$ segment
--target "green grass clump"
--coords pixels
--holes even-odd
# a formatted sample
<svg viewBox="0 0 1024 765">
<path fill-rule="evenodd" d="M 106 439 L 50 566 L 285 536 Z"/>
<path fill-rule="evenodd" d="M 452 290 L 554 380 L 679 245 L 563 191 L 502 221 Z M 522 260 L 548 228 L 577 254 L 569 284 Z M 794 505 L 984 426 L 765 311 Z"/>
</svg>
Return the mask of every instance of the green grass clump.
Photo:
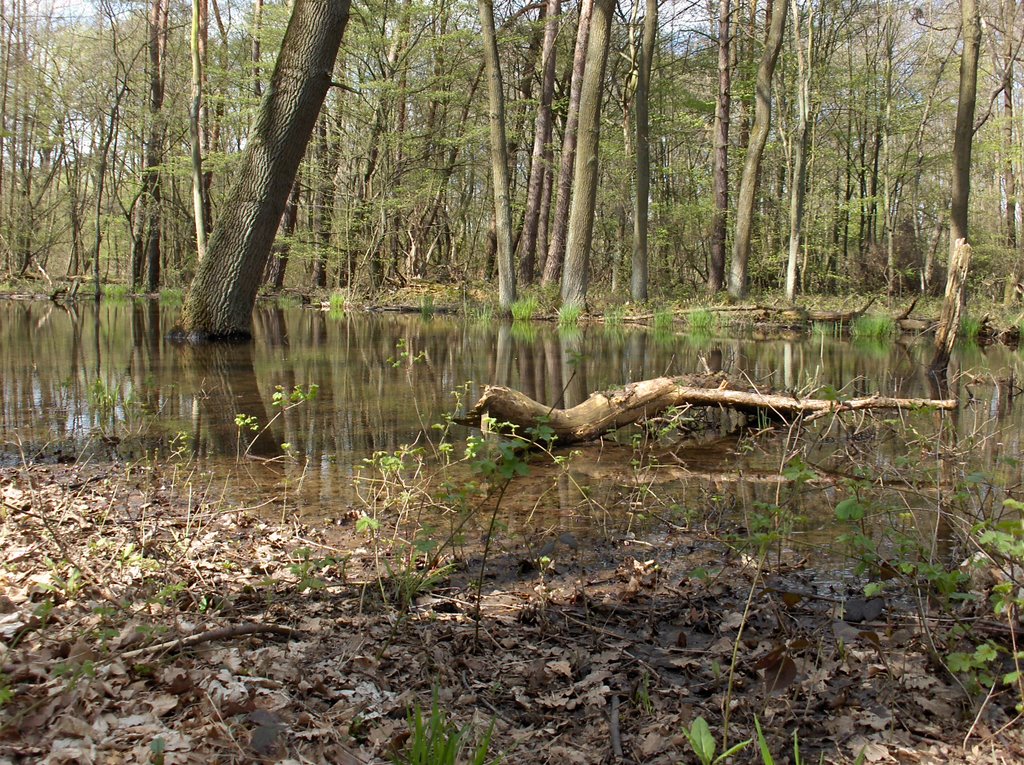
<svg viewBox="0 0 1024 765">
<path fill-rule="evenodd" d="M 428 319 L 432 317 L 435 311 L 434 305 L 433 296 L 428 294 L 422 297 L 420 303 L 420 310 L 421 318 Z"/>
<path fill-rule="evenodd" d="M 705 309 L 699 309 L 688 313 L 687 322 L 690 329 L 693 333 L 710 334 L 717 327 L 718 317 L 715 312 Z"/>
<path fill-rule="evenodd" d="M 674 312 L 670 309 L 659 309 L 654 313 L 653 324 L 655 332 L 660 333 L 670 332 L 673 328 L 675 319 Z"/>
<path fill-rule="evenodd" d="M 469 725 L 459 729 L 448 717 L 439 702 L 439 693 L 435 687 L 429 712 L 426 716 L 418 704 L 408 713 L 409 737 L 404 751 L 396 753 L 391 760 L 397 765 L 455 765 L 460 762 L 481 765 L 489 761 L 488 754 L 493 733 L 493 723 L 476 746 L 467 749 L 471 732 Z"/>
<path fill-rule="evenodd" d="M 625 307 L 621 305 L 608 308 L 604 313 L 604 323 L 606 327 L 621 327 L 623 323 L 625 314 Z"/>
<path fill-rule="evenodd" d="M 889 315 L 873 314 L 866 314 L 856 318 L 851 327 L 851 335 L 857 339 L 880 340 L 895 336 L 896 328 L 894 320 Z"/>
<path fill-rule="evenodd" d="M 519 298 L 512 305 L 511 310 L 514 321 L 531 321 L 539 310 L 539 300 L 534 296 L 530 295 Z"/>
<path fill-rule="evenodd" d="M 184 295 L 183 289 L 179 288 L 165 288 L 160 290 L 158 297 L 159 304 L 163 306 L 178 306 L 183 303 Z"/>
<path fill-rule="evenodd" d="M 563 304 L 558 311 L 558 324 L 560 328 L 571 327 L 578 326 L 583 312 L 582 306 L 577 304 Z"/>
<path fill-rule="evenodd" d="M 960 334 L 963 341 L 969 343 L 976 343 L 983 327 L 982 322 L 973 316 L 966 315 L 962 317 L 960 325 Z"/>
<path fill-rule="evenodd" d="M 129 285 L 125 284 L 108 284 L 103 287 L 103 294 L 105 298 L 113 300 L 125 300 L 129 298 L 131 294 L 131 289 Z"/>
<path fill-rule="evenodd" d="M 345 293 L 340 291 L 335 291 L 330 293 L 328 300 L 328 306 L 331 311 L 339 311 L 344 312 L 346 309 L 347 301 Z"/>
</svg>

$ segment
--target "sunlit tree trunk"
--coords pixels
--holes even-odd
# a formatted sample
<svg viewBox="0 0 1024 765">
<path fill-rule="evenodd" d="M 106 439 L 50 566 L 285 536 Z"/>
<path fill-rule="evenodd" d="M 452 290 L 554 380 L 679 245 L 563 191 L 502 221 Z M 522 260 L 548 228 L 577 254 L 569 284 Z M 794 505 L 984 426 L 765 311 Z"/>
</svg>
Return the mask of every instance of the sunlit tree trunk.
<svg viewBox="0 0 1024 765">
<path fill-rule="evenodd" d="M 1005 283 L 1004 302 L 1009 305 L 1017 301 L 1019 295 L 1018 288 L 1022 278 L 1022 254 L 1018 249 L 1017 224 L 1017 182 L 1015 166 L 1014 119 L 1014 67 L 1016 51 L 1016 41 L 1010 31 L 1015 28 L 1018 9 L 1018 0 L 1001 0 L 1002 15 L 1001 22 L 1004 29 L 1004 48 L 1002 56 L 1003 70 L 1002 74 L 1003 106 L 1003 181 L 1006 200 L 1005 207 L 1006 247 L 1010 258 L 1011 268 Z"/>
<path fill-rule="evenodd" d="M 708 292 L 712 295 L 724 289 L 727 237 L 727 222 L 729 199 L 728 159 L 731 93 L 731 79 L 730 0 L 719 0 L 718 35 L 718 85 L 714 125 L 714 149 L 712 175 L 714 206 L 711 235 L 711 253 L 708 276 Z"/>
<path fill-rule="evenodd" d="M 730 274 L 729 291 L 734 297 L 743 298 L 747 292 L 748 271 L 759 168 L 770 128 L 771 116 L 771 84 L 779 51 L 781 47 L 787 14 L 787 2 L 780 2 L 772 16 L 763 54 L 757 73 L 755 87 L 755 114 L 737 199 L 736 224 Z"/>
<path fill-rule="evenodd" d="M 570 85 L 570 93 L 560 158 L 555 207 L 552 220 L 549 248 L 542 280 L 544 286 L 560 281 L 565 255 L 570 204 L 572 194 L 578 131 L 580 98 L 590 32 L 590 21 L 593 9 L 593 0 L 580 0 L 578 26 Z"/>
<path fill-rule="evenodd" d="M 610 30 L 615 0 L 595 0 L 583 79 L 581 86 L 577 148 L 562 287 L 562 304 L 569 306 L 584 306 L 588 287 L 596 200 L 602 93 L 610 39 Z"/>
<path fill-rule="evenodd" d="M 202 163 L 201 123 L 203 91 L 203 71 L 202 52 L 200 47 L 201 31 L 206 25 L 206 0 L 193 0 L 192 5 L 191 32 L 190 42 L 192 73 L 192 99 L 189 124 L 190 130 L 193 208 L 197 255 L 200 262 L 205 256 L 207 245 L 206 206 L 204 199 L 205 188 Z"/>
<path fill-rule="evenodd" d="M 547 166 L 545 161 L 551 141 L 552 129 L 552 107 L 555 79 L 555 43 L 560 11 L 560 0 L 547 0 L 545 8 L 545 21 L 542 54 L 542 88 L 535 125 L 534 139 L 522 235 L 519 244 L 519 260 L 523 283 L 530 283 L 534 280 L 543 187 Z M 540 242 L 540 246 L 544 246 L 547 242 Z"/>
<path fill-rule="evenodd" d="M 638 68 L 636 100 L 636 193 L 634 223 L 634 237 L 631 276 L 631 295 L 634 301 L 645 301 L 648 296 L 648 236 L 650 180 L 649 109 L 651 72 L 657 33 L 658 11 L 658 0 L 646 0 L 646 9 Z"/>
<path fill-rule="evenodd" d="M 791 10 L 798 69 L 796 82 L 797 94 L 797 122 L 793 153 L 793 166 L 790 184 L 789 235 L 786 282 L 786 298 L 791 302 L 795 300 L 797 284 L 797 267 L 803 227 L 803 220 L 806 190 L 806 174 L 808 143 L 810 135 L 810 82 L 814 44 L 813 33 L 814 29 L 813 4 L 808 3 L 807 18 L 807 39 L 805 44 L 801 23 L 802 15 L 796 0 L 791 0 Z"/>
<path fill-rule="evenodd" d="M 299 166 L 331 82 L 335 59 L 349 15 L 349 0 L 296 0 L 269 87 L 262 101 L 235 182 L 225 202 L 224 211 L 210 241 L 207 257 L 201 262 L 183 306 L 180 331 L 189 339 L 225 339 L 251 336 L 252 310 L 276 231 Z"/>
<path fill-rule="evenodd" d="M 968 240 L 968 206 L 970 191 L 970 174 L 976 100 L 978 62 L 981 38 L 980 20 L 975 0 L 961 0 L 962 31 L 963 47 L 961 59 L 957 112 L 954 136 L 951 203 L 950 242 L 951 257 L 956 247 L 957 240 Z"/>
<path fill-rule="evenodd" d="M 488 87 L 491 173 L 493 185 L 495 217 L 496 251 L 498 278 L 499 306 L 504 311 L 509 311 L 516 297 L 515 272 L 513 260 L 511 212 L 509 193 L 508 147 L 506 141 L 504 99 L 501 70 L 496 40 L 492 0 L 479 0 L 479 11 L 484 41 L 484 50 Z"/>
</svg>

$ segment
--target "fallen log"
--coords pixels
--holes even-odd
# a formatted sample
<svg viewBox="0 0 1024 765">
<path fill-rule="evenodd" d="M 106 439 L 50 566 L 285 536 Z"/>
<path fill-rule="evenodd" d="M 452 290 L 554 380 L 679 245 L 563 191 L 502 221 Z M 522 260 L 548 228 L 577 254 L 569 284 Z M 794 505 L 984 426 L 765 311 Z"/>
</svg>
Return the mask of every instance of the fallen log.
<svg viewBox="0 0 1024 765">
<path fill-rule="evenodd" d="M 554 408 L 536 401 L 519 391 L 502 386 L 488 386 L 476 404 L 458 421 L 478 428 L 490 422 L 513 426 L 522 434 L 544 426 L 558 443 L 571 444 L 595 439 L 609 431 L 654 417 L 670 408 L 684 406 L 729 407 L 745 413 L 763 414 L 769 418 L 785 421 L 800 416 L 814 417 L 839 412 L 872 409 L 911 409 L 925 407 L 949 410 L 957 408 L 956 399 L 891 398 L 878 395 L 845 400 L 814 399 L 754 391 L 728 389 L 726 380 L 717 388 L 688 385 L 686 379 L 662 377 L 629 384 L 617 390 L 592 393 L 586 401 L 569 409 Z"/>
</svg>

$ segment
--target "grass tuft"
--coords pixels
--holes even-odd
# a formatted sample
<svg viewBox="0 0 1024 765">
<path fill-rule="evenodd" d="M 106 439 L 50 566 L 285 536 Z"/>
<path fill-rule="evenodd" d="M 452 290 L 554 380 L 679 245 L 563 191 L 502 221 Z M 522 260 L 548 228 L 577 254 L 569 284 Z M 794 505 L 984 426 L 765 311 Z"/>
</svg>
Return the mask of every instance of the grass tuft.
<svg viewBox="0 0 1024 765">
<path fill-rule="evenodd" d="M 654 313 L 653 322 L 654 329 L 656 333 L 663 333 L 672 331 L 674 325 L 675 317 L 674 313 L 671 309 L 666 308 L 659 309 Z"/>
<path fill-rule="evenodd" d="M 531 321 L 539 310 L 539 301 L 536 296 L 530 295 L 517 299 L 512 305 L 511 310 L 514 321 Z"/>
<path fill-rule="evenodd" d="M 578 326 L 582 315 L 582 306 L 575 304 L 563 304 L 558 311 L 558 324 L 560 328 L 573 327 Z"/>
<path fill-rule="evenodd" d="M 695 333 L 705 334 L 709 334 L 716 328 L 718 321 L 718 315 L 713 311 L 706 309 L 698 309 L 688 314 L 687 321 L 690 330 Z"/>
<path fill-rule="evenodd" d="M 890 316 L 879 314 L 868 314 L 857 317 L 851 327 L 851 336 L 857 339 L 872 340 L 882 340 L 894 336 L 896 332 L 895 322 Z"/>
</svg>

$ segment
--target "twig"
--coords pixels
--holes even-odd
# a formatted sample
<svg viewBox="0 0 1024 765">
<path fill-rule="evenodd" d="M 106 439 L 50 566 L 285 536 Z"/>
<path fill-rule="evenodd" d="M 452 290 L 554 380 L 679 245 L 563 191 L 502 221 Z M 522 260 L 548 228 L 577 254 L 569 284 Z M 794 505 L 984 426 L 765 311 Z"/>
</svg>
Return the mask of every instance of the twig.
<svg viewBox="0 0 1024 765">
<path fill-rule="evenodd" d="M 614 694 L 611 698 L 610 725 L 610 730 L 611 742 L 614 756 L 617 760 L 621 761 L 623 757 L 619 724 L 619 696 Z"/>
<path fill-rule="evenodd" d="M 122 653 L 122 658 L 129 659 L 146 654 L 163 651 L 179 650 L 195 646 L 203 643 L 230 639 L 242 636 L 258 634 L 272 634 L 279 635 L 292 639 L 299 637 L 302 633 L 297 630 L 272 624 L 250 623 L 210 630 L 171 640 L 146 646 Z"/>
</svg>

